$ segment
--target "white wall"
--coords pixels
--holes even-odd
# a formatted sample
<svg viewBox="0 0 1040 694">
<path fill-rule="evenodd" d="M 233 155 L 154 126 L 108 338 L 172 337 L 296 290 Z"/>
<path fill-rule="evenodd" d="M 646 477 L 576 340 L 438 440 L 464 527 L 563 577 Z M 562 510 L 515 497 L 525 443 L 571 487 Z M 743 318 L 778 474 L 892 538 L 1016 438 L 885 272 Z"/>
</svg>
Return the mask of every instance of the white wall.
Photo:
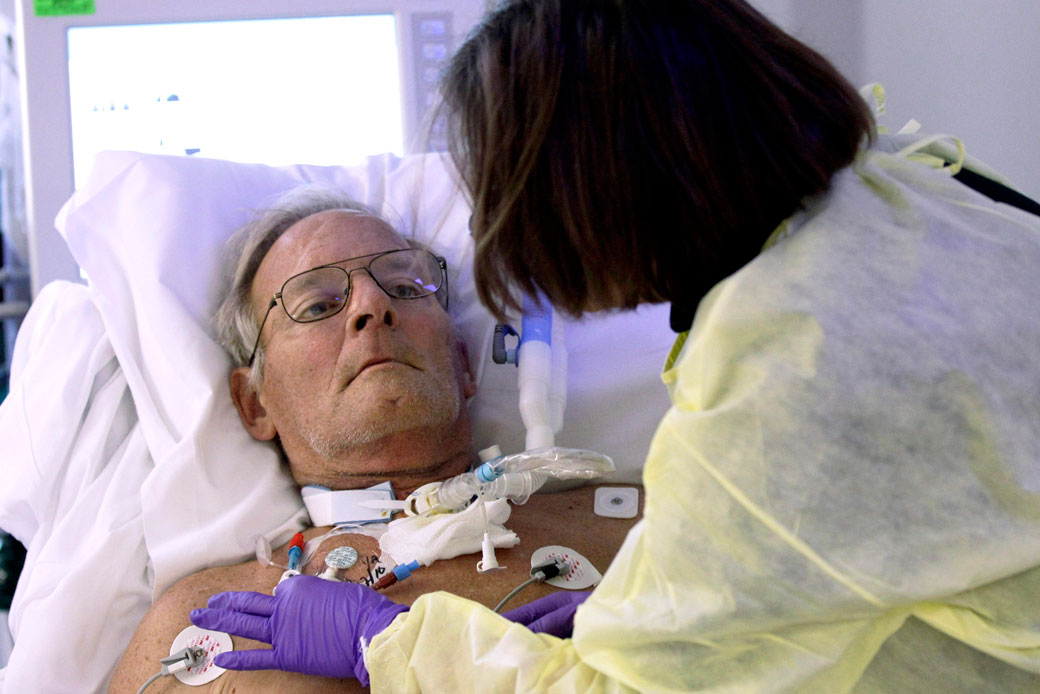
<svg viewBox="0 0 1040 694">
<path fill-rule="evenodd" d="M 878 81 L 886 88 L 888 107 L 882 122 L 895 131 L 912 117 L 922 123 L 922 132 L 954 134 L 965 142 L 968 152 L 1001 172 L 1027 195 L 1040 199 L 1040 139 L 1036 126 L 1040 108 L 1040 4 L 1036 0 L 752 0 L 754 4 L 782 26 L 829 57 L 856 86 Z"/>
</svg>

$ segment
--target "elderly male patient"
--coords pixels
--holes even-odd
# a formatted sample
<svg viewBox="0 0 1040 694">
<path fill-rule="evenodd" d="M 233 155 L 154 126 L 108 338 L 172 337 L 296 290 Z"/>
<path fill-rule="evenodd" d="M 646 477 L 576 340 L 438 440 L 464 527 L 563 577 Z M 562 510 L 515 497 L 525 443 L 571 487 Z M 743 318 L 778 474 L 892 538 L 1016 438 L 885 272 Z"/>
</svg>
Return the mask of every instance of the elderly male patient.
<svg viewBox="0 0 1040 694">
<path fill-rule="evenodd" d="M 458 338 L 444 305 L 446 274 L 443 261 L 402 237 L 372 212 L 339 194 L 311 190 L 295 191 L 236 233 L 231 247 L 241 248 L 232 284 L 218 315 L 220 337 L 236 364 L 229 378 L 231 395 L 245 428 L 257 439 L 277 441 L 297 484 L 357 490 L 389 480 L 399 499 L 423 484 L 464 473 L 474 461 L 466 399 L 476 393 L 463 342 Z M 594 517 L 592 486 L 551 494 L 538 494 L 514 510 L 507 526 L 521 537 L 519 546 L 497 552 L 502 572 L 476 573 L 477 554 L 439 561 L 385 591 L 387 598 L 408 605 L 423 593 L 444 589 L 493 607 L 512 589 L 529 578 L 531 552 L 550 543 L 572 547 L 604 571 L 634 521 Z M 190 624 L 189 612 L 220 591 L 272 592 L 284 571 L 279 566 L 251 562 L 207 569 L 180 580 L 156 602 L 139 626 L 111 681 L 110 692 L 133 692 L 158 671 L 177 634 Z M 228 671 L 206 686 L 216 691 L 361 691 L 359 682 L 270 670 Z M 369 584 L 380 561 L 379 541 L 366 534 L 346 533 L 327 538 L 301 572 L 316 575 L 324 570 L 326 553 L 349 544 L 362 558 L 339 578 Z M 553 589 L 539 583 L 518 594 L 510 608 L 549 594 Z M 148 687 L 149 694 L 185 686 L 173 677 L 163 677 Z M 235 650 L 267 647 L 249 639 L 233 637 Z M 273 564 L 288 564 L 287 546 L 274 551 Z M 318 527 L 303 531 L 307 540 L 323 536 L 330 528 Z M 398 280 L 404 265 L 422 282 Z"/>
</svg>

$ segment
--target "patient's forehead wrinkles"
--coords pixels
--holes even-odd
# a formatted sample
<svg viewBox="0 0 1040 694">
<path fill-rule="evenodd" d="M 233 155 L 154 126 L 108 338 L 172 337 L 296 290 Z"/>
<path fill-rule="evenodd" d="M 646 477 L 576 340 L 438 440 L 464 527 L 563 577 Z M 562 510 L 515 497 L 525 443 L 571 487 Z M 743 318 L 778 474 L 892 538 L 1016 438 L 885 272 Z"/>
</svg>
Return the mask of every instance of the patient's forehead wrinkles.
<svg viewBox="0 0 1040 694">
<path fill-rule="evenodd" d="M 309 216 L 293 225 L 276 240 L 260 264 L 251 292 L 252 300 L 258 311 L 264 311 L 271 298 L 289 277 L 319 265 L 331 263 L 348 258 L 394 249 L 410 247 L 405 239 L 383 220 L 357 211 L 331 210 Z"/>
<path fill-rule="evenodd" d="M 300 272 L 319 265 L 337 262 L 346 259 L 399 248 L 408 248 L 408 243 L 387 224 L 380 219 L 369 216 L 351 217 L 335 216 L 319 223 L 318 227 L 302 232 L 301 251 L 294 271 Z"/>
</svg>

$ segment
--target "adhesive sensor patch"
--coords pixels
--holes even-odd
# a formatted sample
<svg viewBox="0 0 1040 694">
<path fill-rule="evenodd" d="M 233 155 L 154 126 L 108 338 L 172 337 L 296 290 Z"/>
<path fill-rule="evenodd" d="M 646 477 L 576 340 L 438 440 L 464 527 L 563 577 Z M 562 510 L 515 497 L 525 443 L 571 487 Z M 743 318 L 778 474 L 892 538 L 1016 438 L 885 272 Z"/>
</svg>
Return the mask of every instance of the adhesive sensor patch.
<svg viewBox="0 0 1040 694">
<path fill-rule="evenodd" d="M 232 640 L 229 634 L 222 632 L 203 629 L 192 625 L 181 631 L 174 640 L 170 650 L 170 655 L 186 647 L 199 647 L 205 651 L 205 658 L 203 663 L 199 666 L 176 672 L 173 674 L 181 683 L 191 686 L 198 686 L 211 682 L 224 673 L 225 669 L 216 666 L 213 661 L 217 654 L 233 650 Z"/>
<path fill-rule="evenodd" d="M 602 576 L 589 560 L 574 550 L 563 546 L 545 546 L 535 551 L 531 559 L 531 567 L 537 566 L 555 560 L 564 561 L 571 569 L 566 575 L 561 575 L 545 581 L 551 586 L 573 590 L 583 590 L 598 584 Z"/>
<path fill-rule="evenodd" d="M 594 513 L 599 516 L 617 518 L 634 518 L 638 513 L 638 500 L 639 490 L 634 487 L 600 487 L 595 490 L 594 505 Z"/>
<path fill-rule="evenodd" d="M 358 561 L 359 555 L 355 548 L 348 546 L 341 546 L 330 551 L 326 556 L 325 560 L 326 566 L 339 570 L 351 568 Z"/>
</svg>

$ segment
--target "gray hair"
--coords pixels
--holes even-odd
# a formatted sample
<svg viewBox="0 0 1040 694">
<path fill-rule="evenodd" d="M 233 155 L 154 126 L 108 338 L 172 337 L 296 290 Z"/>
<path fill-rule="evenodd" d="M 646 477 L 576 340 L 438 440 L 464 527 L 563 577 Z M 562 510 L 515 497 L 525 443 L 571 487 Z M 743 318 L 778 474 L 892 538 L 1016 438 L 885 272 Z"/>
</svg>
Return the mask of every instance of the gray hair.
<svg viewBox="0 0 1040 694">
<path fill-rule="evenodd" d="M 226 246 L 224 283 L 225 295 L 214 319 L 218 340 L 231 357 L 236 366 L 246 366 L 253 346 L 257 341 L 260 317 L 254 312 L 250 299 L 252 284 L 262 261 L 277 239 L 297 222 L 317 213 L 333 210 L 351 210 L 382 219 L 381 215 L 365 205 L 336 190 L 305 184 L 287 192 L 233 233 Z M 258 390 L 262 378 L 265 350 L 259 345 L 249 376 L 249 383 Z"/>
</svg>

